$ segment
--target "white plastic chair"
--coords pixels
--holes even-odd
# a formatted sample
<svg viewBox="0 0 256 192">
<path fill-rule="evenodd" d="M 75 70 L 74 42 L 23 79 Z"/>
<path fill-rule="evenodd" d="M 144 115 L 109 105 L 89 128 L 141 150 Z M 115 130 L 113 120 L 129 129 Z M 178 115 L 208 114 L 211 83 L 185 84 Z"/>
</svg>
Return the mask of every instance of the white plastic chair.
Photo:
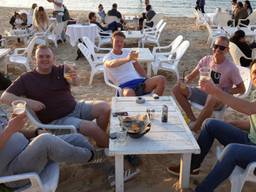
<svg viewBox="0 0 256 192">
<path fill-rule="evenodd" d="M 168 71 L 175 72 L 178 81 L 179 77 L 178 65 L 181 59 L 190 45 L 190 42 L 186 40 L 185 40 L 177 47 L 173 53 L 168 56 L 160 55 L 156 57 L 154 62 L 152 63 L 152 67 L 154 74 L 157 74 L 158 70 L 160 69 Z"/>
<path fill-rule="evenodd" d="M 153 54 L 155 59 L 159 56 L 164 55 L 162 56 L 167 56 L 167 58 L 170 54 L 172 55 L 176 49 L 181 43 L 183 39 L 183 37 L 184 36 L 180 35 L 176 37 L 169 45 L 160 47 L 154 47 L 152 53 Z M 162 50 L 170 50 L 168 51 L 162 52 L 164 51 Z"/>
<path fill-rule="evenodd" d="M 159 31 L 159 29 L 164 22 L 164 21 L 162 18 L 156 25 L 152 27 L 148 27 L 143 29 L 143 34 L 146 33 L 152 32 L 156 32 L 158 29 Z"/>
<path fill-rule="evenodd" d="M 249 69 L 245 67 L 239 66 L 237 65 L 238 68 L 241 76 L 244 83 L 245 88 L 245 92 L 242 94 L 238 94 L 234 96 L 241 98 L 246 98 L 249 94 L 251 90 L 252 84 L 250 76 L 250 69 Z M 221 109 L 223 110 L 215 111 L 213 112 L 213 116 L 215 116 L 215 118 L 222 120 L 224 119 L 224 115 L 225 111 L 227 108 L 227 106 L 225 106 Z M 204 107 L 205 106 L 192 102 L 191 103 L 192 107 L 201 111 Z"/>
<path fill-rule="evenodd" d="M 206 27 L 206 25 L 208 22 L 208 20 L 206 16 L 199 11 L 195 10 L 194 9 L 194 14 L 196 19 L 195 22 L 197 28 L 199 29 L 201 27 Z"/>
<path fill-rule="evenodd" d="M 94 75 L 99 73 L 103 73 L 104 69 L 103 68 L 103 61 L 99 60 L 96 59 L 98 58 L 95 58 L 91 50 L 84 45 L 85 44 L 80 43 L 79 42 L 78 47 L 89 63 L 91 67 L 91 73 L 89 83 L 89 85 L 91 85 L 93 80 Z"/>
<path fill-rule="evenodd" d="M 247 169 L 244 169 L 236 165 L 233 171 L 229 177 L 229 179 L 231 183 L 231 192 L 241 192 L 244 185 L 246 181 L 254 182 L 255 184 L 256 180 L 256 176 L 255 174 L 256 166 L 256 162 L 251 162 L 253 163 L 248 164 L 246 168 Z M 216 151 L 216 155 L 218 159 L 222 159 L 221 158 L 223 154 L 223 149 L 221 146 L 217 146 Z"/>
<path fill-rule="evenodd" d="M 235 43 L 231 42 L 229 42 L 229 52 L 235 64 L 240 65 L 241 65 L 240 62 L 240 58 L 243 57 L 246 59 L 252 60 L 252 58 L 247 57 L 240 49 Z"/>
<path fill-rule="evenodd" d="M 122 91 L 122 89 L 118 86 L 113 83 L 109 78 L 109 75 L 105 66 L 104 67 L 104 72 L 103 70 L 104 74 L 104 80 L 106 84 L 107 85 L 115 89 L 116 91 L 116 95 L 123 96 Z"/>
<path fill-rule="evenodd" d="M 61 38 L 62 32 L 63 32 L 65 27 L 66 27 L 67 22 L 65 21 L 66 22 L 56 23 L 55 26 L 50 34 L 47 34 L 47 39 L 51 41 L 55 44 L 56 47 L 58 47 L 57 41 L 59 40 L 63 41 L 62 36 Z"/>
<path fill-rule="evenodd" d="M 36 115 L 34 111 L 32 111 L 27 105 L 26 111 L 26 115 L 28 118 L 31 124 L 37 128 L 41 128 L 49 130 L 51 133 L 53 130 L 55 134 L 57 133 L 56 131 L 59 130 L 64 131 L 62 130 L 67 130 L 71 133 L 76 133 L 77 131 L 75 127 L 76 126 L 70 125 L 59 125 L 49 124 L 45 124 L 41 123 L 41 122 Z"/>
<path fill-rule="evenodd" d="M 54 192 L 56 189 L 58 185 L 59 175 L 59 168 L 58 163 L 54 162 L 49 162 L 45 168 L 43 170 L 39 176 L 36 172 L 31 172 L 13 175 L 7 176 L 1 176 L 0 179 L 0 183 L 5 183 L 27 179 L 29 179 L 30 183 L 30 184 L 27 185 L 16 190 L 14 191 L 25 192 Z"/>
<path fill-rule="evenodd" d="M 145 24 L 150 23 L 153 21 L 153 27 L 155 27 L 158 22 L 162 19 L 163 15 L 158 13 L 149 21 L 146 20 L 146 18 L 143 22 L 143 28 L 151 28 Z"/>
<path fill-rule="evenodd" d="M 9 56 L 9 61 L 13 64 L 17 64 L 25 66 L 26 71 L 31 71 L 31 67 L 30 66 L 32 58 L 32 52 L 34 48 L 35 44 L 36 41 L 38 37 L 36 36 L 34 37 L 33 37 L 26 48 L 17 48 L 13 51 L 15 52 Z M 8 65 L 9 63 L 6 62 L 5 68 L 5 72 L 7 75 Z"/>
<path fill-rule="evenodd" d="M 160 46 L 160 42 L 159 44 L 161 34 L 166 25 L 166 22 L 165 22 L 160 26 L 159 30 L 157 30 L 154 34 L 146 33 L 145 34 L 143 38 L 142 38 L 140 43 L 142 46 L 143 48 L 145 44 L 146 43 L 152 43 L 158 45 L 156 46 Z"/>
<path fill-rule="evenodd" d="M 249 25 L 256 25 L 256 10 L 255 10 L 249 15 L 248 16 L 248 17 L 244 19 L 239 19 L 238 21 L 238 25 L 236 26 L 242 26 L 247 27 Z M 244 22 L 248 20 L 249 21 L 248 25 L 243 24 L 242 22 Z"/>
<path fill-rule="evenodd" d="M 97 34 L 96 34 L 98 42 L 96 45 L 97 51 L 101 50 L 102 49 L 101 46 L 103 45 L 110 44 L 112 43 L 111 34 L 102 32 L 99 31 L 101 30 L 97 30 Z M 100 35 L 100 33 L 103 34 L 103 33 L 106 35 Z"/>
</svg>

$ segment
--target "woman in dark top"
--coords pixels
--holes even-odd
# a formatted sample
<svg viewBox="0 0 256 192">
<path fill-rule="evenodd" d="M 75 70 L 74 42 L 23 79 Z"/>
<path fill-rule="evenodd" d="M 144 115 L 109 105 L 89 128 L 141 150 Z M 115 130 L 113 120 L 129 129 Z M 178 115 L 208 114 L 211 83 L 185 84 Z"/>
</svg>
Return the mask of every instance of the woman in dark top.
<svg viewBox="0 0 256 192">
<path fill-rule="evenodd" d="M 245 40 L 245 32 L 243 30 L 239 30 L 234 33 L 234 34 L 230 39 L 230 41 L 237 45 L 242 52 L 243 52 L 245 56 L 251 58 L 252 54 L 252 48 L 254 48 L 253 46 L 248 44 Z M 250 64 L 252 60 L 246 59 L 243 57 L 241 57 L 240 60 L 241 66 L 247 67 L 251 65 Z"/>
<path fill-rule="evenodd" d="M 252 7 L 249 0 L 245 0 L 244 3 L 244 7 L 247 11 L 248 15 L 250 15 L 253 11 Z"/>
</svg>

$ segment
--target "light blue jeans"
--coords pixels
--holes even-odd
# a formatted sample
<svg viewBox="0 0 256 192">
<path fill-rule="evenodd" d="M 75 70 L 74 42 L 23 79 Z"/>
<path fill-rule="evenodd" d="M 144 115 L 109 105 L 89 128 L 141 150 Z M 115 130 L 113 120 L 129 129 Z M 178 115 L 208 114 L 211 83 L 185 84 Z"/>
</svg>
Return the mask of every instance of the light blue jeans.
<svg viewBox="0 0 256 192">
<path fill-rule="evenodd" d="M 39 175 L 49 161 L 61 162 L 72 163 L 86 163 L 91 160 L 93 152 L 94 151 L 92 146 L 84 136 L 80 134 L 70 134 L 59 136 L 58 137 L 47 133 L 38 136 L 33 139 L 26 147 L 10 164 L 8 168 L 8 172 L 14 174 L 24 173 L 29 172 L 37 172 Z M 17 187 L 26 184 L 26 182 L 21 183 L 13 183 L 7 186 L 13 187 Z"/>
<path fill-rule="evenodd" d="M 199 168 L 202 162 L 209 151 L 215 139 L 217 139 L 222 145 L 226 146 L 224 153 L 221 160 L 219 160 L 213 169 L 209 174 L 196 189 L 196 192 L 211 192 L 220 184 L 231 174 L 233 170 L 236 165 L 240 166 L 244 168 L 251 162 L 256 160 L 256 145 L 250 141 L 248 137 L 248 133 L 238 128 L 219 120 L 213 119 L 208 119 L 204 122 L 202 130 L 199 137 L 197 141 L 201 149 L 201 153 L 197 155 L 192 155 L 191 169 Z"/>
</svg>

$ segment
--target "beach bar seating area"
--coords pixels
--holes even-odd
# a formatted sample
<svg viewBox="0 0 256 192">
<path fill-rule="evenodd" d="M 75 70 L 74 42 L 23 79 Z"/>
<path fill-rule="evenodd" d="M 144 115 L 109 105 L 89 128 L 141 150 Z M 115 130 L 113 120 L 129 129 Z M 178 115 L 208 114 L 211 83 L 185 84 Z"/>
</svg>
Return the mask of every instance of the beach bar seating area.
<svg viewBox="0 0 256 192">
<path fill-rule="evenodd" d="M 0 7 L 0 94 L 0 192 L 18 191 L 45 192 L 111 191 L 120 192 L 154 191 L 193 192 L 254 192 L 256 188 L 256 119 L 255 112 L 256 60 L 256 8 L 256 1 L 207 2 L 203 0 L 178 2 L 146 0 L 137 2 L 121 1 L 100 1 L 48 0 L 44 2 L 24 0 L 24 5 L 32 3 L 29 7 L 20 8 L 18 2 L 6 3 L 8 7 Z M 171 7 L 176 7 L 174 12 L 165 12 Z"/>
</svg>

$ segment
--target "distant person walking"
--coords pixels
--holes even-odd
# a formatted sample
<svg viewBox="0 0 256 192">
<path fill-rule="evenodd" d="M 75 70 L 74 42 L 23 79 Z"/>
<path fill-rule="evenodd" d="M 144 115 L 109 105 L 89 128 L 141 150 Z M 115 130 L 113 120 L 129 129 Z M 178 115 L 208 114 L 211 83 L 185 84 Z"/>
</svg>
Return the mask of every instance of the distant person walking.
<svg viewBox="0 0 256 192">
<path fill-rule="evenodd" d="M 205 4 L 205 0 L 197 0 L 196 3 L 195 9 L 201 11 L 203 13 L 205 13 L 204 8 Z"/>
</svg>

